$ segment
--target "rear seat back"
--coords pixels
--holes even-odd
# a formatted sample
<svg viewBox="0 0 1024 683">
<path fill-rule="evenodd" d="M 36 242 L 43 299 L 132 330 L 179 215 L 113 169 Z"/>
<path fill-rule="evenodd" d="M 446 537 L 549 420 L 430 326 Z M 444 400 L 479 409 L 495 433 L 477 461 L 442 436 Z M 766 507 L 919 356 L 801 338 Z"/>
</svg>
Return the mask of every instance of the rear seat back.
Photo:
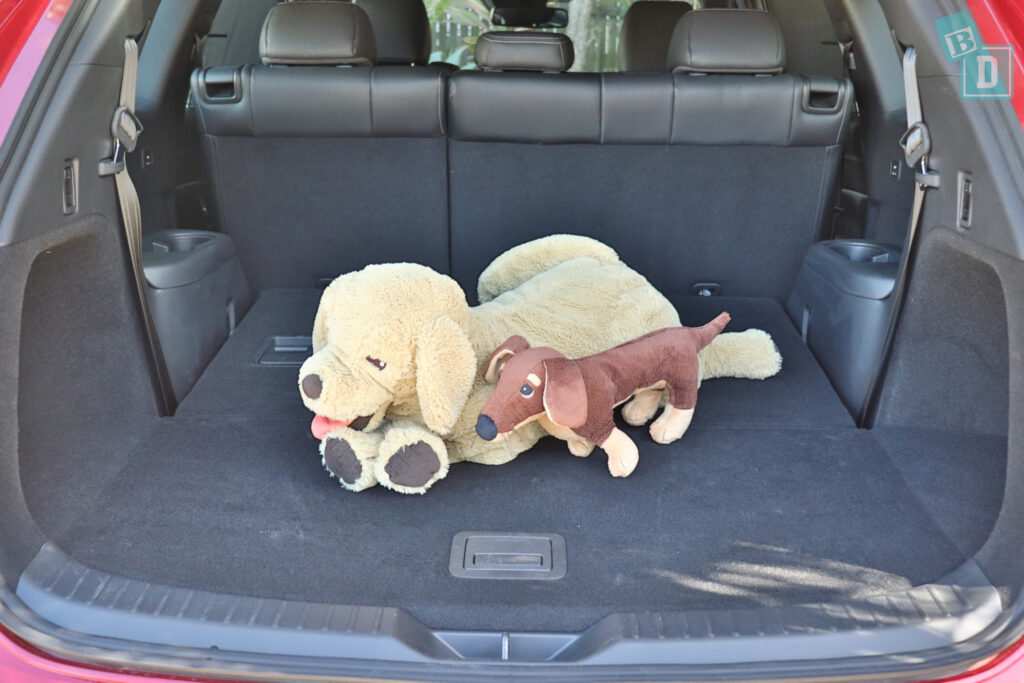
<svg viewBox="0 0 1024 683">
<path fill-rule="evenodd" d="M 795 279 L 806 247 L 818 237 L 837 180 L 843 135 L 853 98 L 848 81 L 781 73 L 785 59 L 780 30 L 769 13 L 750 10 L 698 10 L 685 14 L 674 31 L 668 57 L 671 74 L 565 74 L 460 72 L 449 77 L 451 250 L 453 274 L 471 292 L 477 275 L 490 259 L 517 243 L 551 233 L 584 233 L 609 244 L 665 293 L 687 294 L 703 283 L 716 283 L 723 295 L 784 297 Z"/>
<path fill-rule="evenodd" d="M 197 70 L 192 77 L 192 89 L 220 228 L 233 237 L 254 287 L 310 287 L 318 280 L 377 261 L 417 261 L 446 272 L 448 268 L 448 238 L 445 85 L 444 73 L 431 67 L 376 66 L 376 42 L 365 11 L 349 2 L 320 1 L 281 3 L 269 10 L 259 42 L 263 64 Z"/>
<path fill-rule="evenodd" d="M 474 55 L 479 71 L 463 71 L 449 77 L 449 98 L 451 111 L 458 109 L 459 131 L 451 130 L 457 140 L 528 140 L 532 142 L 548 142 L 564 140 L 583 142 L 590 140 L 594 121 L 576 118 L 581 114 L 594 117 L 597 92 L 592 88 L 596 74 L 564 74 L 572 66 L 575 56 L 571 39 L 566 35 L 535 32 L 488 32 L 479 36 Z"/>
</svg>

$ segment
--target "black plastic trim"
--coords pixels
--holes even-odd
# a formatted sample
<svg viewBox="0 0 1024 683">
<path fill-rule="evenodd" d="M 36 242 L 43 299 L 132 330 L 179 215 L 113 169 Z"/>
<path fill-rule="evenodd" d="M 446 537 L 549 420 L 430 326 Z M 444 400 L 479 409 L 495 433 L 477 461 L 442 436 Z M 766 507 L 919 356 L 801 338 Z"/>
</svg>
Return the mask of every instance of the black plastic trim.
<svg viewBox="0 0 1024 683">
<path fill-rule="evenodd" d="M 276 367 L 300 367 L 312 353 L 312 338 L 308 336 L 272 336 L 264 340 L 253 360 L 253 364 L 261 366 Z"/>
<path fill-rule="evenodd" d="M 142 243 L 142 255 L 144 271 L 148 285 L 155 289 L 171 289 L 185 286 L 199 281 L 236 256 L 236 249 L 230 237 L 222 233 L 196 230 L 166 230 L 145 234 Z"/>
<path fill-rule="evenodd" d="M 711 667 L 726 667 L 736 673 L 748 666 L 762 677 L 765 668 L 785 664 L 791 676 L 793 660 L 834 673 L 859 660 L 903 668 L 926 661 L 924 656 L 907 657 L 907 652 L 947 647 L 982 633 L 1001 613 L 1000 597 L 972 560 L 943 580 L 902 592 L 853 602 L 742 610 L 612 614 L 580 634 L 432 631 L 400 609 L 319 604 L 226 595 L 135 581 L 88 568 L 48 543 L 24 571 L 17 588 L 17 601 L 63 633 L 121 643 L 118 648 L 140 653 L 156 647 L 199 657 L 204 666 L 217 668 L 226 661 L 277 663 L 270 671 L 323 666 L 337 672 L 337 662 L 432 666 L 413 670 L 431 680 L 439 665 L 449 665 L 448 674 L 468 673 L 466 666 L 492 665 L 505 674 L 514 665 L 575 665 L 581 673 L 598 665 L 604 678 L 616 679 L 619 666 L 623 676 L 672 671 L 675 678 L 689 678 L 683 671 L 704 677 Z M 248 669 L 250 675 L 266 677 L 267 668 Z"/>
</svg>

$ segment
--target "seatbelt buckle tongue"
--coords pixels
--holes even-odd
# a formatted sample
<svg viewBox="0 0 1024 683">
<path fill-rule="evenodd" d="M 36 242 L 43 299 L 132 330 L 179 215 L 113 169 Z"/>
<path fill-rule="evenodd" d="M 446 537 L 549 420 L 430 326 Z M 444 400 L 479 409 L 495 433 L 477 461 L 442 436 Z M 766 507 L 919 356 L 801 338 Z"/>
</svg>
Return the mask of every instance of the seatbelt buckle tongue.
<svg viewBox="0 0 1024 683">
<path fill-rule="evenodd" d="M 931 146 L 931 140 L 929 131 L 927 125 L 922 121 L 918 121 L 911 125 L 901 137 L 898 143 L 904 152 L 906 162 L 909 167 L 914 167 L 930 152 Z"/>
<path fill-rule="evenodd" d="M 143 132 L 143 127 L 140 121 L 133 111 L 126 106 L 122 105 L 116 109 L 112 118 L 111 129 L 111 135 L 119 144 L 126 154 L 135 150 L 139 135 Z"/>
<path fill-rule="evenodd" d="M 139 119 L 127 106 L 121 105 L 116 109 L 112 118 L 110 132 L 115 143 L 115 147 L 112 157 L 99 162 L 99 176 L 113 175 L 123 171 L 125 162 L 124 156 L 135 149 L 139 136 L 143 132 L 143 127 Z"/>
</svg>

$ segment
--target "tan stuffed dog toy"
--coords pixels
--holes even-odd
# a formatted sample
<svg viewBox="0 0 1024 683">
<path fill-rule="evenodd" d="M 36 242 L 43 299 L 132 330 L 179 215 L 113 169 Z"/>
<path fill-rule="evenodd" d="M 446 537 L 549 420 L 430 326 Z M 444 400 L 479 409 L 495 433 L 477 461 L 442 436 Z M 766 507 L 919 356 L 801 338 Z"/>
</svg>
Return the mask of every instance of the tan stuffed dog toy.
<svg viewBox="0 0 1024 683">
<path fill-rule="evenodd" d="M 731 318 L 726 312 L 700 328 L 674 327 L 652 332 L 598 354 L 574 360 L 549 347 L 532 347 L 522 336 L 513 336 L 492 353 L 485 371 L 485 379 L 497 385 L 478 418 L 476 432 L 487 441 L 503 438 L 535 419 L 550 434 L 568 442 L 570 453 L 585 458 L 597 445 L 607 453 L 609 470 L 614 477 L 626 477 L 635 469 L 640 454 L 635 443 L 615 425 L 613 410 L 624 402 L 623 417 L 631 426 L 643 425 L 655 415 L 665 389 L 668 400 L 662 413 L 649 429 L 653 440 L 664 445 L 680 439 L 689 427 L 695 409 L 700 378 L 699 354 L 726 326 Z"/>
<path fill-rule="evenodd" d="M 475 433 L 476 418 L 493 387 L 484 381 L 481 368 L 493 349 L 513 334 L 522 334 L 539 343 L 559 348 L 574 357 L 593 354 L 655 330 L 680 324 L 673 306 L 640 275 L 621 262 L 613 249 L 586 237 L 558 235 L 523 244 L 501 255 L 481 274 L 478 285 L 479 306 L 470 308 L 457 282 L 424 266 L 412 264 L 373 265 L 338 278 L 324 291 L 313 327 L 313 354 L 300 368 L 299 385 L 304 404 L 314 413 L 313 434 L 320 439 L 323 464 L 347 488 L 356 492 L 378 484 L 405 493 L 422 493 L 447 474 L 450 463 L 462 461 L 502 465 L 529 448 L 545 434 L 539 425 L 528 425 L 500 443 L 488 443 Z M 711 353 L 724 338 L 718 360 L 707 364 L 706 376 L 767 377 L 778 371 L 779 356 L 769 336 L 763 333 L 722 335 L 705 350 Z"/>
</svg>

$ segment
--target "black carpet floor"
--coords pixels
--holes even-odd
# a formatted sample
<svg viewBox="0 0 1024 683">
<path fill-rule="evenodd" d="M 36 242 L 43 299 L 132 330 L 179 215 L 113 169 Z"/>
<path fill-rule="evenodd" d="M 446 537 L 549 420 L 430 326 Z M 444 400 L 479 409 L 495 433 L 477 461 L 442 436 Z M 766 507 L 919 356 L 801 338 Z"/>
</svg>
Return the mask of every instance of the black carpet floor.
<svg viewBox="0 0 1024 683">
<path fill-rule="evenodd" d="M 685 438 L 669 446 L 655 445 L 642 429 L 630 430 L 641 449 L 641 464 L 628 480 L 610 478 L 601 454 L 575 459 L 553 438 L 501 468 L 460 464 L 425 496 L 404 496 L 378 489 L 351 495 L 324 473 L 296 387 L 296 369 L 255 366 L 258 349 L 270 335 L 308 334 L 317 300 L 316 291 L 266 291 L 173 418 L 106 418 L 59 429 L 25 429 L 22 441 L 22 480 L 30 508 L 46 533 L 63 549 L 89 565 L 133 578 L 266 597 L 403 607 L 433 628 L 576 631 L 615 611 L 749 607 L 862 597 L 940 579 L 981 546 L 1001 504 L 1006 440 L 919 430 L 858 431 L 776 301 L 688 299 L 677 303 L 686 323 L 703 322 L 723 307 L 734 315 L 733 330 L 757 325 L 772 332 L 784 356 L 784 373 L 767 381 L 714 380 L 704 384 L 693 424 Z M 557 582 L 458 580 L 447 573 L 449 549 L 455 532 L 480 531 L 558 532 L 567 539 L 568 575 Z M 77 429 L 89 437 L 69 438 Z"/>
</svg>

